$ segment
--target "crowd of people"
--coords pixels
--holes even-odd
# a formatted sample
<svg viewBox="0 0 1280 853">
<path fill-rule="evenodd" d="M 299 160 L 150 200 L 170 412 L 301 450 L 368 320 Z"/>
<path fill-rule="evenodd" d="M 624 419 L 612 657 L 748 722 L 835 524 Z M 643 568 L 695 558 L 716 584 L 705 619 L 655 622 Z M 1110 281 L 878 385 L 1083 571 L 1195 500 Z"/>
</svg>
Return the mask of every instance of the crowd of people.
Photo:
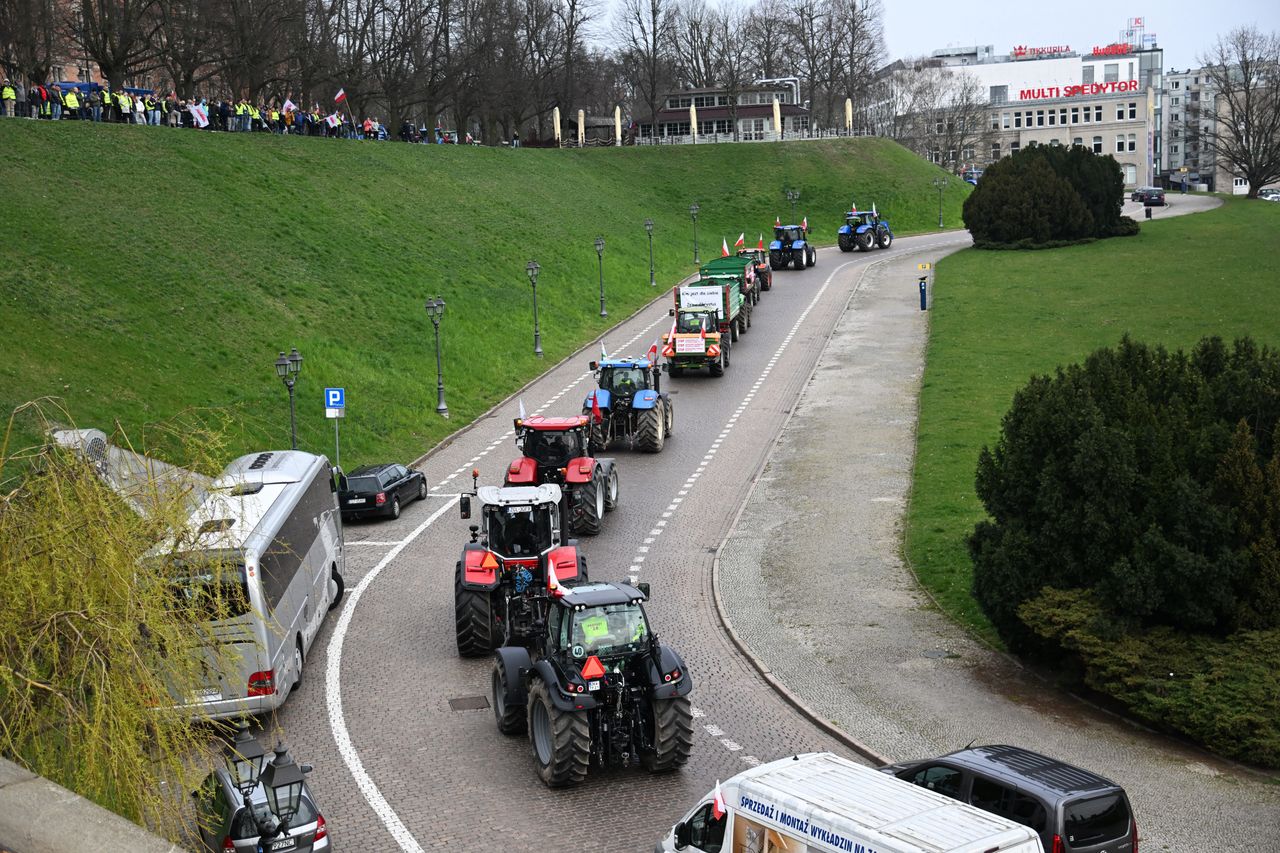
<svg viewBox="0 0 1280 853">
<path fill-rule="evenodd" d="M 251 102 L 247 99 L 222 98 L 215 103 L 205 99 L 189 101 L 174 94 L 160 96 L 148 90 L 132 89 L 111 90 L 109 86 L 94 84 L 50 84 L 14 82 L 6 78 L 0 88 L 4 116 L 51 120 L 74 120 L 191 128 L 230 132 L 260 132 L 387 141 L 390 132 L 374 115 L 359 123 L 349 111 L 336 110 L 327 114 L 315 103 L 310 110 L 301 108 L 289 99 Z M 431 131 L 406 120 L 402 124 L 397 137 L 404 142 L 446 144 L 480 144 L 469 132 L 462 137 L 438 127 Z M 511 145 L 519 145 L 516 136 Z"/>
</svg>

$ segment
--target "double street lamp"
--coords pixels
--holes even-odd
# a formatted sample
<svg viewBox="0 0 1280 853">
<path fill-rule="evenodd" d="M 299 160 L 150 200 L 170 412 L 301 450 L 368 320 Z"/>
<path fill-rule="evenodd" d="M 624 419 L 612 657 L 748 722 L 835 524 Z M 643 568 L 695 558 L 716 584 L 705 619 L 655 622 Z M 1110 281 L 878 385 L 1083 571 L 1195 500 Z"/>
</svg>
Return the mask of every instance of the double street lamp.
<svg viewBox="0 0 1280 853">
<path fill-rule="evenodd" d="M 600 317 L 608 317 L 606 307 L 603 274 L 603 253 L 605 246 L 605 241 L 602 235 L 596 237 L 594 244 L 598 257 L 599 271 L 600 305 Z"/>
<path fill-rule="evenodd" d="M 651 218 L 647 218 L 644 222 L 644 227 L 648 235 L 649 253 L 649 263 L 650 287 L 656 286 L 654 274 L 653 247 L 653 237 L 654 223 Z"/>
<path fill-rule="evenodd" d="M 536 291 L 537 279 L 540 266 L 535 260 L 530 260 L 526 266 L 526 271 L 531 284 L 533 297 L 534 341 L 534 355 L 540 358 L 544 356 L 540 341 L 540 330 L 538 318 L 538 313 Z"/>
<path fill-rule="evenodd" d="M 695 266 L 700 266 L 700 260 L 698 247 L 697 230 L 698 214 L 701 207 L 695 202 L 690 205 L 689 210 L 692 219 L 693 227 L 694 262 Z"/>
<path fill-rule="evenodd" d="M 940 230 L 944 227 L 943 218 L 943 192 L 948 185 L 948 180 L 945 178 L 934 178 L 933 185 L 939 190 L 939 209 L 938 226 Z"/>
<path fill-rule="evenodd" d="M 794 224 L 795 218 L 795 208 L 800 196 L 799 190 L 787 189 L 784 191 L 786 198 L 790 201 L 791 207 L 791 219 Z"/>
<path fill-rule="evenodd" d="M 294 387 L 302 366 L 303 358 L 295 346 L 287 356 L 284 352 L 280 352 L 274 364 L 277 375 L 285 385 L 288 391 L 290 410 L 291 448 L 297 450 L 296 425 L 295 396 Z"/>
<path fill-rule="evenodd" d="M 445 302 L 442 297 L 432 296 L 425 304 L 425 309 L 434 327 L 437 368 L 437 400 L 436 413 L 448 419 L 449 414 L 445 399 L 442 367 L 440 337 L 440 324 L 445 308 Z"/>
<path fill-rule="evenodd" d="M 299 811 L 305 775 L 311 768 L 307 765 L 297 765 L 283 743 L 277 743 L 271 761 L 267 764 L 265 752 L 246 727 L 242 726 L 224 754 L 224 762 L 232 781 L 248 805 L 255 790 L 261 783 L 267 800 L 268 812 L 264 815 L 251 807 L 250 811 L 262 840 L 269 841 L 287 836 L 290 822 Z"/>
</svg>

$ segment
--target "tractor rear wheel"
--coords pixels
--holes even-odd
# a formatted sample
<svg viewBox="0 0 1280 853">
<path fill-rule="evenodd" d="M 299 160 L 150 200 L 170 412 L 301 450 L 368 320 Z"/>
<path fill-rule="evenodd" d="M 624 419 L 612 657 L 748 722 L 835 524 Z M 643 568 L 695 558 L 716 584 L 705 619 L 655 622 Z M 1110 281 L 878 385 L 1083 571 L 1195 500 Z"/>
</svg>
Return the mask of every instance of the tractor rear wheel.
<svg viewBox="0 0 1280 853">
<path fill-rule="evenodd" d="M 592 408 L 588 405 L 583 408 L 582 414 L 588 418 L 588 436 L 594 454 L 602 453 L 607 450 L 608 442 L 608 434 L 605 429 L 604 423 L 595 423 Z"/>
<path fill-rule="evenodd" d="M 651 753 L 642 754 L 641 761 L 647 771 L 660 772 L 676 769 L 686 764 L 691 753 L 693 738 L 693 720 L 690 700 L 685 696 L 663 700 L 652 700 L 650 730 L 653 749 Z"/>
<path fill-rule="evenodd" d="M 786 264 L 783 259 L 781 252 L 775 251 L 770 252 L 769 260 L 770 268 L 775 271 L 785 268 Z"/>
<path fill-rule="evenodd" d="M 584 535 L 594 536 L 600 533 L 602 520 L 605 510 L 605 492 L 599 477 L 595 474 L 589 482 L 577 486 L 574 491 L 574 532 Z"/>
<path fill-rule="evenodd" d="M 722 351 L 722 356 L 723 366 L 726 370 L 730 366 L 731 358 L 731 348 L 728 342 L 723 342 L 724 344 Z"/>
<path fill-rule="evenodd" d="M 873 236 L 870 230 L 868 230 L 856 235 L 856 243 L 859 251 L 868 251 L 872 248 L 873 242 Z"/>
<path fill-rule="evenodd" d="M 674 418 L 674 403 L 667 397 L 664 401 L 664 414 L 665 432 L 668 437 L 673 434 Z"/>
<path fill-rule="evenodd" d="M 527 726 L 525 704 L 508 702 L 505 667 L 501 659 L 495 656 L 491 678 L 492 692 L 492 703 L 498 729 L 502 734 L 513 735 L 525 730 Z"/>
<path fill-rule="evenodd" d="M 803 270 L 805 267 L 805 253 L 803 249 L 797 249 L 792 251 L 792 261 L 796 270 Z"/>
<path fill-rule="evenodd" d="M 462 565 L 460 560 L 455 568 L 455 618 L 456 642 L 459 654 L 464 657 L 479 657 L 489 654 L 499 643 L 492 610 L 490 592 L 465 589 L 462 584 Z"/>
<path fill-rule="evenodd" d="M 807 266 L 812 267 L 816 265 L 816 250 L 811 247 L 807 247 Z"/>
<path fill-rule="evenodd" d="M 636 445 L 642 452 L 651 453 L 661 452 L 665 438 L 663 411 L 658 404 L 652 408 L 638 413 L 637 422 Z"/>
<path fill-rule="evenodd" d="M 843 233 L 838 236 L 838 245 L 841 252 L 851 252 L 854 247 L 851 239 L 851 235 Z"/>
<path fill-rule="evenodd" d="M 722 376 L 724 372 L 725 360 L 724 353 L 728 345 L 728 339 L 721 338 L 721 354 L 714 360 L 709 362 L 709 371 L 711 375 L 717 377 Z"/>
<path fill-rule="evenodd" d="M 750 328 L 752 324 L 752 318 L 753 308 L 748 308 L 744 314 L 745 318 L 745 326 L 743 330 L 745 333 L 745 330 Z"/>
<path fill-rule="evenodd" d="M 739 339 L 740 331 L 739 333 L 740 317 L 730 321 L 730 340 L 735 341 Z"/>
<path fill-rule="evenodd" d="M 590 728 L 586 713 L 563 711 L 556 708 L 550 697 L 547 685 L 541 678 L 534 678 L 530 687 L 526 709 L 529 735 L 539 776 L 548 787 L 563 787 L 580 783 L 587 775 L 590 759 Z"/>
</svg>

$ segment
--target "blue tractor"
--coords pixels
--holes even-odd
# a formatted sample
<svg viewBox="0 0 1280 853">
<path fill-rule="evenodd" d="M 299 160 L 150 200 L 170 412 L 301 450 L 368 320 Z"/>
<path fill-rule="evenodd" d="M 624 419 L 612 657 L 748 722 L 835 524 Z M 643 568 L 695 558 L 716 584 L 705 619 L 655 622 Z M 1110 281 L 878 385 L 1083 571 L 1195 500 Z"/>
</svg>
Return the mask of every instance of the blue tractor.
<svg viewBox="0 0 1280 853">
<path fill-rule="evenodd" d="M 856 248 L 860 251 L 868 251 L 874 246 L 888 250 L 894 237 L 887 221 L 880 218 L 875 210 L 869 211 L 858 211 L 854 209 L 845 214 L 846 224 L 838 230 L 838 244 L 841 251 L 850 252 Z"/>
<path fill-rule="evenodd" d="M 774 225 L 774 240 L 770 243 L 769 261 L 771 270 L 784 269 L 793 262 L 796 270 L 814 266 L 816 262 L 816 251 L 807 240 L 807 221 L 799 225 Z"/>
<path fill-rule="evenodd" d="M 590 368 L 595 373 L 597 388 L 584 399 L 583 414 L 588 416 L 593 453 L 601 453 L 615 440 L 628 440 L 633 447 L 648 453 L 660 452 L 672 431 L 674 419 L 673 405 L 669 395 L 660 389 L 660 364 L 655 351 L 651 350 L 649 355 L 635 358 L 609 358 L 590 362 Z"/>
</svg>

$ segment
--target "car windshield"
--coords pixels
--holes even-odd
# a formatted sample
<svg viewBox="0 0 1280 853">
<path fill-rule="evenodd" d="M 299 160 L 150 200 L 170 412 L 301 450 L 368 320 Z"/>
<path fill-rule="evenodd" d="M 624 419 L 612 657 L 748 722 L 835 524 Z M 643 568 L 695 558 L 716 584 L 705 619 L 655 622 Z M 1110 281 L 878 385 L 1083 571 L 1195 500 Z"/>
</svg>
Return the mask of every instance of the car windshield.
<svg viewBox="0 0 1280 853">
<path fill-rule="evenodd" d="M 616 367 L 602 369 L 600 384 L 601 388 L 616 393 L 632 394 L 636 391 L 644 387 L 644 373 L 641 369 L 632 367 Z"/>
<path fill-rule="evenodd" d="M 681 333 L 697 333 L 701 331 L 703 327 L 703 322 L 706 314 L 699 312 L 681 312 L 677 319 L 677 330 Z"/>
<path fill-rule="evenodd" d="M 172 558 L 169 571 L 171 608 L 176 612 L 187 613 L 196 621 L 215 621 L 229 619 L 243 615 L 249 611 L 249 600 L 243 554 L 238 551 L 212 551 Z"/>
<path fill-rule="evenodd" d="M 490 549 L 505 557 L 521 557 L 538 555 L 552 547 L 553 541 L 551 523 L 551 511 L 547 505 L 535 506 L 485 506 L 486 529 Z"/>
<path fill-rule="evenodd" d="M 648 628 L 643 609 L 637 604 L 626 603 L 593 607 L 574 612 L 569 628 L 569 649 L 572 656 L 580 659 L 590 655 L 604 656 L 629 654 L 639 649 L 648 640 Z"/>
<path fill-rule="evenodd" d="M 366 493 L 371 492 L 376 492 L 381 490 L 381 484 L 378 478 L 374 476 L 357 476 L 346 479 L 346 491 Z"/>
<path fill-rule="evenodd" d="M 524 452 L 543 467 L 564 467 L 572 459 L 580 456 L 578 439 L 574 433 L 533 430 L 527 430 L 524 441 Z"/>
</svg>

